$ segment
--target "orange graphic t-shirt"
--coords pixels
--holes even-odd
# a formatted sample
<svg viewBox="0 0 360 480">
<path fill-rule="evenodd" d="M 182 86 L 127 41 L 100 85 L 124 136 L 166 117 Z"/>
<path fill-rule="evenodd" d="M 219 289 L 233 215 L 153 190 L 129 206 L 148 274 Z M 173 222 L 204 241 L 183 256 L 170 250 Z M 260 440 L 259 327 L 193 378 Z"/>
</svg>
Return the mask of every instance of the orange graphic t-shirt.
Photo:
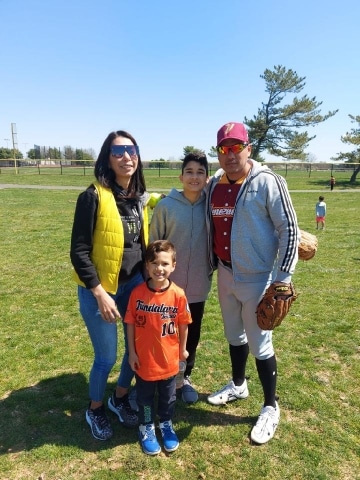
<svg viewBox="0 0 360 480">
<path fill-rule="evenodd" d="M 179 341 L 178 324 L 190 324 L 192 321 L 188 303 L 183 289 L 171 282 L 167 289 L 160 291 L 154 291 L 144 282 L 133 290 L 130 297 L 124 321 L 135 326 L 135 347 L 140 366 L 136 372 L 144 381 L 153 381 L 165 379 L 177 374 L 179 369 Z"/>
</svg>

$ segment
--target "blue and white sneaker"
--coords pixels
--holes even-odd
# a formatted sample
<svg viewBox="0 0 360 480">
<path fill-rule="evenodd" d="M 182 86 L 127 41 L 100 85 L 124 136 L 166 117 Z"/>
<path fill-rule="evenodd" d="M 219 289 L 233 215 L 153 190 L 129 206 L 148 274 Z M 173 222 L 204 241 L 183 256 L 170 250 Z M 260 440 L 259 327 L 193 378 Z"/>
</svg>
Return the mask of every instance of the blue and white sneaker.
<svg viewBox="0 0 360 480">
<path fill-rule="evenodd" d="M 139 425 L 139 438 L 142 449 L 145 454 L 150 455 L 156 455 L 161 452 L 161 448 L 157 440 L 155 432 L 155 427 L 153 423 L 151 424 Z"/>
<path fill-rule="evenodd" d="M 177 436 L 174 430 L 173 429 L 172 422 L 173 421 L 169 420 L 168 421 L 160 422 L 159 425 L 163 441 L 164 447 L 164 449 L 168 452 L 172 452 L 176 450 L 179 446 L 179 441 Z"/>
</svg>

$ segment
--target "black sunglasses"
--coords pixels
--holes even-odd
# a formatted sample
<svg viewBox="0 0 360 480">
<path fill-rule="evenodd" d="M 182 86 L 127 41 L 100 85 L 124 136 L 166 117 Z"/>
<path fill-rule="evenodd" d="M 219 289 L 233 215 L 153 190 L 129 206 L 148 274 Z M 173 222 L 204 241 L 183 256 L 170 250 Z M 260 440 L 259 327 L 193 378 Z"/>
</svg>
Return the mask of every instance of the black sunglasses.
<svg viewBox="0 0 360 480">
<path fill-rule="evenodd" d="M 139 147 L 136 145 L 112 145 L 110 149 L 110 151 L 111 155 L 120 158 L 124 156 L 125 152 L 127 152 L 130 157 L 137 156 L 139 156 Z"/>
</svg>

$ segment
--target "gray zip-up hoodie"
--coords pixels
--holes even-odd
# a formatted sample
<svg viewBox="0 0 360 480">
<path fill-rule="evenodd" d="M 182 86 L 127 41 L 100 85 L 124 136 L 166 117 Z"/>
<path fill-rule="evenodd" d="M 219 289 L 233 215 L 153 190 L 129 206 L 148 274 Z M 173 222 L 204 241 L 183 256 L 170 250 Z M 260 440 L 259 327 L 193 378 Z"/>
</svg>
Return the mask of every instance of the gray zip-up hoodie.
<svg viewBox="0 0 360 480">
<path fill-rule="evenodd" d="M 298 245 L 300 237 L 296 215 L 285 180 L 270 169 L 249 158 L 251 170 L 241 187 L 236 201 L 231 232 L 231 255 L 232 269 L 234 280 L 240 282 L 281 282 L 290 283 L 298 258 Z M 211 195 L 217 183 L 224 172 L 220 169 L 210 180 L 207 190 L 207 226 L 209 234 L 209 246 L 213 246 L 213 233 Z M 212 267 L 216 268 L 217 260 L 212 253 L 212 247 L 210 250 Z"/>
<path fill-rule="evenodd" d="M 209 262 L 209 257 L 205 213 L 205 195 L 203 191 L 197 202 L 193 204 L 178 190 L 172 189 L 168 195 L 157 204 L 154 210 L 150 226 L 150 241 L 161 239 L 166 239 L 173 243 L 176 249 L 177 260 L 175 269 L 171 276 L 171 280 L 184 289 L 189 303 L 201 302 L 206 300 L 211 287 L 211 268 Z"/>
</svg>

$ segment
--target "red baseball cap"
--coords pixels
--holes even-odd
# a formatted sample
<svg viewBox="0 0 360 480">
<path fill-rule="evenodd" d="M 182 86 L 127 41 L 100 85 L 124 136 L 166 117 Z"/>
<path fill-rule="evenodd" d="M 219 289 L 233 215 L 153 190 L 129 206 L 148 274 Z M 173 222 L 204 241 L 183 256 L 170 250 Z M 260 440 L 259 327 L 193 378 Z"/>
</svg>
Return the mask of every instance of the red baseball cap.
<svg viewBox="0 0 360 480">
<path fill-rule="evenodd" d="M 245 127 L 242 123 L 229 122 L 222 126 L 217 133 L 217 143 L 218 147 L 223 141 L 227 139 L 231 139 L 238 140 L 243 143 L 248 143 L 249 141 L 248 135 L 247 131 Z"/>
</svg>

